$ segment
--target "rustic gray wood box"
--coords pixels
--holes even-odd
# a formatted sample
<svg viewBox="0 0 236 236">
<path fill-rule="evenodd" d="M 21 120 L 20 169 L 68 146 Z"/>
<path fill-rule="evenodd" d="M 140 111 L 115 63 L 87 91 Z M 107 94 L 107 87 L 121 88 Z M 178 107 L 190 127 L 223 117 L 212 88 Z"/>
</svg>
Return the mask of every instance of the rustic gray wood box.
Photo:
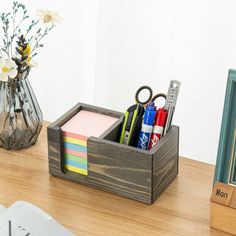
<svg viewBox="0 0 236 236">
<path fill-rule="evenodd" d="M 152 150 L 148 151 L 125 145 L 118 143 L 122 126 L 123 114 L 118 112 L 85 104 L 79 103 L 64 115 L 48 127 L 48 145 L 49 171 L 51 175 L 59 177 L 110 192 L 133 199 L 147 203 L 152 204 L 176 177 L 178 173 L 179 149 L 179 128 L 176 126 L 172 126 L 171 130 L 166 134 Z M 90 137 L 87 144 L 88 158 L 88 176 L 83 175 L 65 170 L 63 166 L 64 153 L 63 152 L 63 135 L 60 127 L 76 114 L 80 109 L 93 111 L 119 118 L 117 122 L 112 127 L 99 137 Z"/>
</svg>

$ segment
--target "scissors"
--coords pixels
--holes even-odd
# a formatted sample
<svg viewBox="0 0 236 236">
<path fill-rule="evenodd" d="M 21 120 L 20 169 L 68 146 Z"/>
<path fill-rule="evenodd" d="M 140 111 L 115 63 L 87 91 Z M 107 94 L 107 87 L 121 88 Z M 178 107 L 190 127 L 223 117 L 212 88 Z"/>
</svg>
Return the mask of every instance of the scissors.
<svg viewBox="0 0 236 236">
<path fill-rule="evenodd" d="M 136 92 L 135 96 L 135 100 L 137 104 L 141 104 L 141 105 L 145 106 L 151 102 L 155 102 L 156 99 L 161 97 L 165 99 L 166 100 L 167 95 L 163 93 L 159 93 L 154 96 L 153 95 L 153 89 L 152 91 L 151 87 L 144 85 L 146 86 L 141 86 Z M 139 97 L 141 91 L 143 91 L 144 90 L 148 90 L 149 94 L 149 96 L 147 100 L 143 101 L 140 100 Z"/>
<path fill-rule="evenodd" d="M 157 98 L 162 97 L 166 100 L 166 95 L 162 93 L 159 93 L 154 96 L 153 97 L 153 92 L 151 88 L 148 86 L 142 86 L 136 91 L 135 98 L 136 104 L 133 105 L 128 108 L 124 115 L 125 115 L 120 139 L 120 143 L 136 147 L 138 140 L 139 132 L 141 128 L 143 116 L 145 111 L 145 107 L 148 103 L 153 102 L 157 99 Z M 140 92 L 144 90 L 148 90 L 149 92 L 149 96 L 147 100 L 143 101 L 140 100 L 139 97 Z"/>
</svg>

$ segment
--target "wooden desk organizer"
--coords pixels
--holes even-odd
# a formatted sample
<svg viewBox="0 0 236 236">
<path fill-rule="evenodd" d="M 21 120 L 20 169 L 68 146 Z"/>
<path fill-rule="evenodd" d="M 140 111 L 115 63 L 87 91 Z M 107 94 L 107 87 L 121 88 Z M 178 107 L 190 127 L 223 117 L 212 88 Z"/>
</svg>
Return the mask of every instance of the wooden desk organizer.
<svg viewBox="0 0 236 236">
<path fill-rule="evenodd" d="M 179 149 L 179 128 L 174 125 L 171 129 L 152 150 L 148 151 L 118 143 L 120 136 L 124 114 L 106 109 L 79 103 L 64 115 L 48 127 L 48 143 L 49 171 L 51 175 L 59 177 L 110 192 L 133 199 L 147 203 L 152 204 L 176 177 L 178 173 Z M 87 176 L 65 170 L 63 163 L 64 158 L 63 135 L 60 127 L 82 109 L 108 115 L 118 118 L 118 121 L 109 129 L 99 137 L 90 137 L 87 142 L 88 168 L 88 174 Z"/>
<path fill-rule="evenodd" d="M 214 187 L 212 192 L 211 201 L 211 227 L 231 234 L 236 235 L 236 188 L 230 185 L 218 182 L 214 184 Z"/>
</svg>

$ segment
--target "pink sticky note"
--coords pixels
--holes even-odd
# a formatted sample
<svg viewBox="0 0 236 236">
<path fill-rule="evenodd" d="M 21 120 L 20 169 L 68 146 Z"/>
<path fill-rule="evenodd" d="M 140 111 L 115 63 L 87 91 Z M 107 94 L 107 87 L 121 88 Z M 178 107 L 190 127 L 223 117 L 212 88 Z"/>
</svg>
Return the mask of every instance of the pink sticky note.
<svg viewBox="0 0 236 236">
<path fill-rule="evenodd" d="M 76 134 L 81 135 L 87 137 L 93 136 L 98 137 L 103 133 L 117 121 L 119 119 L 110 116 L 97 113 L 84 110 L 81 110 L 61 127 L 62 131 Z"/>
</svg>

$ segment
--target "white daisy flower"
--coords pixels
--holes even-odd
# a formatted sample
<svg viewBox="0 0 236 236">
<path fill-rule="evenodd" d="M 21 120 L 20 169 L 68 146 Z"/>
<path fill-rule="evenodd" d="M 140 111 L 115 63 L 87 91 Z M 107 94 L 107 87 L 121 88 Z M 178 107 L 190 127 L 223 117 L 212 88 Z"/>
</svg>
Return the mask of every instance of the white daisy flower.
<svg viewBox="0 0 236 236">
<path fill-rule="evenodd" d="M 10 59 L 6 59 L 0 58 L 0 81 L 4 81 L 4 82 L 8 81 L 8 78 L 15 78 L 17 75 L 18 74 L 17 67 L 16 63 L 14 61 Z"/>
<path fill-rule="evenodd" d="M 63 19 L 58 13 L 48 10 L 38 10 L 37 14 L 41 20 L 45 23 L 57 23 L 61 24 L 63 20 Z"/>
</svg>

